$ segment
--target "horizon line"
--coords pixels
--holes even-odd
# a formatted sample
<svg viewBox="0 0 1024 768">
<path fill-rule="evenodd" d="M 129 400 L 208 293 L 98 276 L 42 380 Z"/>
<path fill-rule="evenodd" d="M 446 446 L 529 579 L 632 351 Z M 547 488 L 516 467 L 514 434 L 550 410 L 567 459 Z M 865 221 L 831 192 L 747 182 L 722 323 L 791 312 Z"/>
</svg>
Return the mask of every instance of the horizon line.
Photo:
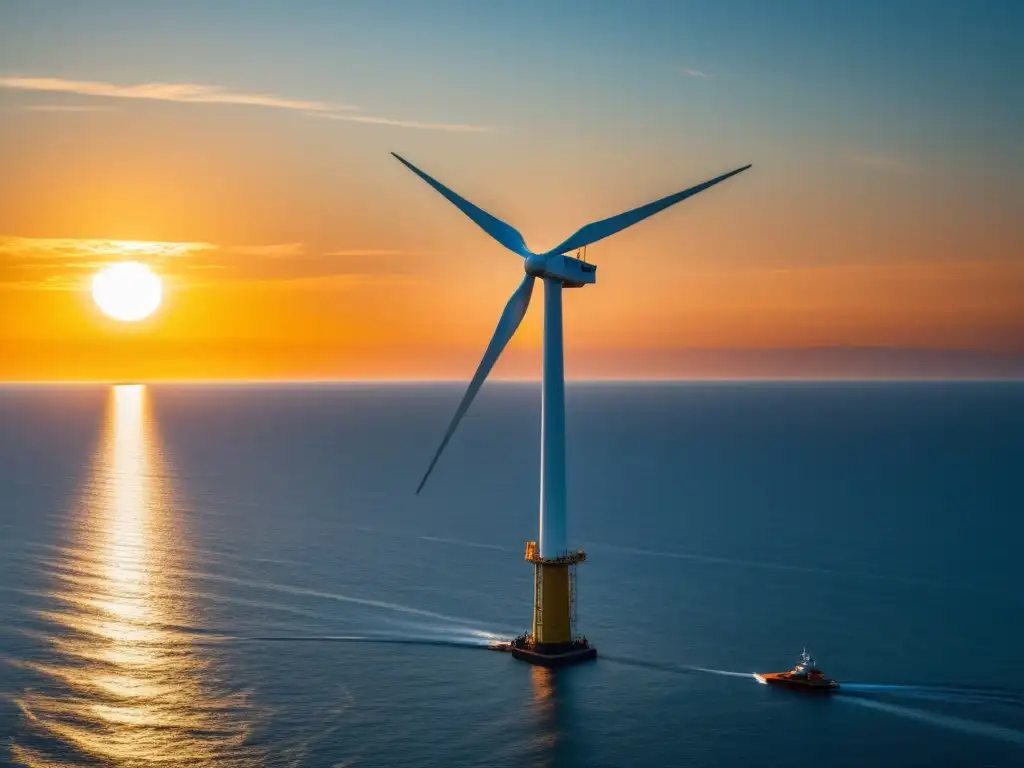
<svg viewBox="0 0 1024 768">
<path fill-rule="evenodd" d="M 42 386 L 145 386 L 149 385 L 268 386 L 358 385 L 398 385 L 469 384 L 464 378 L 313 378 L 306 379 L 244 378 L 177 379 L 156 378 L 151 379 L 70 379 L 36 380 L 0 380 L 0 388 Z M 981 375 L 935 376 L 825 376 L 801 375 L 797 376 L 706 376 L 680 377 L 566 377 L 565 384 L 660 384 L 693 383 L 934 383 L 987 382 L 1024 383 L 1024 375 L 1002 376 Z M 538 377 L 507 377 L 491 379 L 487 383 L 508 384 L 540 384 L 542 380 Z"/>
</svg>

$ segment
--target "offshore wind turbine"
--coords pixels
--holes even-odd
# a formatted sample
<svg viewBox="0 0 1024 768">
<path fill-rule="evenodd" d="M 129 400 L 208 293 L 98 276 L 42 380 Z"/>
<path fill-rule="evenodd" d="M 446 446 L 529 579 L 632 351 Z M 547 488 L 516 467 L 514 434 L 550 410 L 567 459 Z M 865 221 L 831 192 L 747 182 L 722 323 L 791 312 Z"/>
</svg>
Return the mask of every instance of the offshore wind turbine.
<svg viewBox="0 0 1024 768">
<path fill-rule="evenodd" d="M 526 314 L 536 278 L 544 280 L 544 305 L 540 511 L 538 542 L 527 542 L 525 558 L 535 566 L 535 589 L 532 631 L 513 641 L 508 648 L 515 657 L 548 667 L 596 657 L 596 649 L 573 634 L 575 565 L 587 558 L 583 550 L 569 551 L 567 543 L 566 509 L 564 382 L 562 303 L 562 288 L 576 288 L 596 283 L 596 265 L 565 254 L 602 240 L 751 167 L 749 164 L 687 189 L 617 215 L 584 226 L 554 248 L 537 254 L 528 248 L 522 235 L 514 228 L 481 209 L 393 152 L 393 156 L 445 197 L 501 245 L 524 259 L 524 278 L 507 303 L 481 361 L 428 468 L 415 493 L 419 494 L 474 398 Z"/>
</svg>

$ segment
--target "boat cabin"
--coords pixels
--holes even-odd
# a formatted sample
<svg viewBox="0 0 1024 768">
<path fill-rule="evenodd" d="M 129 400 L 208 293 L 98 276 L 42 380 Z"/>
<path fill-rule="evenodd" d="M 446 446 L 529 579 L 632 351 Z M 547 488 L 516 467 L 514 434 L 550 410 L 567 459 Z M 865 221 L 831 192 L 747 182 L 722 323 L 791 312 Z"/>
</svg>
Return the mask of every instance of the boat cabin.
<svg viewBox="0 0 1024 768">
<path fill-rule="evenodd" d="M 789 674 L 790 677 L 801 678 L 811 680 L 818 680 L 823 679 L 824 675 L 822 671 L 818 668 L 812 656 L 811 656 L 804 647 L 799 661 Z"/>
</svg>

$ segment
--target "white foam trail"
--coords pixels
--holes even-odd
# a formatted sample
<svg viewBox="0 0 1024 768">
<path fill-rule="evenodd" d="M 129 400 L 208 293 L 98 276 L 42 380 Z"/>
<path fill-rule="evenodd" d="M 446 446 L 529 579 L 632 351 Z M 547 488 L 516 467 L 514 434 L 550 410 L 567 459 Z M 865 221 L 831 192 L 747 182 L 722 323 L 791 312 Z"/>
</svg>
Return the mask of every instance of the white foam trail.
<svg viewBox="0 0 1024 768">
<path fill-rule="evenodd" d="M 679 674 L 688 674 L 696 672 L 748 679 L 756 679 L 753 672 L 741 672 L 702 667 L 668 662 L 648 661 L 615 657 L 606 655 L 602 657 L 604 661 Z"/>
<path fill-rule="evenodd" d="M 682 665 L 687 669 L 711 674 L 715 674 L 725 676 L 745 678 L 753 678 L 755 673 L 747 672 L 740 672 L 692 666 Z"/>
<path fill-rule="evenodd" d="M 969 720 L 942 714 L 850 696 L 839 696 L 838 700 L 852 703 L 863 707 L 904 717 L 937 726 L 969 734 L 985 736 L 1024 746 L 1024 732 L 995 724 Z"/>
<path fill-rule="evenodd" d="M 232 635 L 228 634 L 214 635 L 201 638 L 195 642 L 213 644 L 229 642 L 273 642 L 294 643 L 317 642 L 338 642 L 394 644 L 431 645 L 462 647 L 489 648 L 493 643 L 478 638 L 474 638 L 392 634 L 370 634 L 298 635 Z"/>
<path fill-rule="evenodd" d="M 392 621 L 397 624 L 425 633 L 447 637 L 461 638 L 472 641 L 491 642 L 507 641 L 513 638 L 508 634 L 479 629 L 475 629 L 457 625 L 443 625 L 404 621 Z"/>
<path fill-rule="evenodd" d="M 187 574 L 199 579 L 228 583 L 287 594 L 299 595 L 354 604 L 407 614 L 426 617 L 456 624 L 472 626 L 480 624 L 475 620 L 456 617 L 395 603 L 367 598 L 361 598 L 344 594 L 259 580 L 239 578 L 206 572 L 192 572 Z"/>
<path fill-rule="evenodd" d="M 1019 708 L 1024 707 L 1024 696 L 1015 691 L 974 687 L 925 685 L 843 683 L 843 692 L 848 693 L 856 693 L 873 694 L 965 704 L 977 704 L 1014 707 Z"/>
</svg>

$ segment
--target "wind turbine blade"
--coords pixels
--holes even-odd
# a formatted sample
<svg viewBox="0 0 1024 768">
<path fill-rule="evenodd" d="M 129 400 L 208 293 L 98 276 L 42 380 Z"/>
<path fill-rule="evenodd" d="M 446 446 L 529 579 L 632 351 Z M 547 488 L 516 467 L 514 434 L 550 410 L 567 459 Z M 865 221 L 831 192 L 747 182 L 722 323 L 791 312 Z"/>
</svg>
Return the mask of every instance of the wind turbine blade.
<svg viewBox="0 0 1024 768">
<path fill-rule="evenodd" d="M 751 167 L 747 165 L 688 189 L 663 198 L 638 208 L 584 226 L 558 246 L 554 248 L 545 255 L 563 254 L 593 243 L 623 230 L 663 210 Z"/>
<path fill-rule="evenodd" d="M 476 394 L 507 344 L 514 334 L 526 313 L 531 296 L 535 278 L 527 274 L 507 303 L 490 342 L 441 443 L 434 456 L 416 492 L 420 493 L 444 449 L 448 443 L 460 421 L 467 411 Z"/>
<path fill-rule="evenodd" d="M 531 255 L 522 236 L 516 229 L 476 206 L 447 187 L 420 170 L 400 156 L 393 152 L 393 156 L 439 192 L 462 211 L 488 234 L 503 246 L 524 258 Z"/>
</svg>

